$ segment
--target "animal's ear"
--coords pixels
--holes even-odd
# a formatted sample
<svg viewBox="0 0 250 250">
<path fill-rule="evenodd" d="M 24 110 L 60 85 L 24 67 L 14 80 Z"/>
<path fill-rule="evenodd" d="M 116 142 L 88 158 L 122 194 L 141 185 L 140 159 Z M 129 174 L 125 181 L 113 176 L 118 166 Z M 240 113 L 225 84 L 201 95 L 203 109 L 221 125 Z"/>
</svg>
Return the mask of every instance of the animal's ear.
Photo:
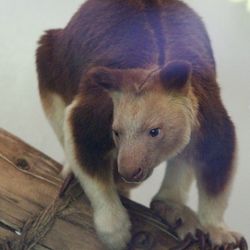
<svg viewBox="0 0 250 250">
<path fill-rule="evenodd" d="M 115 70 L 104 67 L 95 67 L 90 70 L 89 70 L 87 74 L 87 78 L 94 84 L 96 84 L 100 86 L 109 92 L 118 91 L 120 90 L 119 82 L 119 75 L 117 71 Z"/>
<path fill-rule="evenodd" d="M 189 85 L 192 72 L 192 68 L 191 64 L 185 61 L 173 61 L 169 63 L 160 71 L 160 80 L 161 82 L 167 90 L 172 90 L 177 91 L 184 92 L 188 89 L 188 85 Z"/>
</svg>

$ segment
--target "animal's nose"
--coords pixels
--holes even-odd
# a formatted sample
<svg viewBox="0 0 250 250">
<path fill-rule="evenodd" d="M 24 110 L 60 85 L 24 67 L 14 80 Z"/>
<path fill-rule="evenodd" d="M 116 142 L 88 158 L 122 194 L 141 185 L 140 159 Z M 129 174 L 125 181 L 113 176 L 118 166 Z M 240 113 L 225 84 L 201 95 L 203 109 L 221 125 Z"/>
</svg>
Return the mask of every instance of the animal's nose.
<svg viewBox="0 0 250 250">
<path fill-rule="evenodd" d="M 123 170 L 119 171 L 119 173 L 124 180 L 128 182 L 138 182 L 142 181 L 142 180 L 144 177 L 144 173 L 142 168 L 132 169 L 134 170 L 129 170 L 125 168 L 123 168 L 121 169 Z"/>
</svg>

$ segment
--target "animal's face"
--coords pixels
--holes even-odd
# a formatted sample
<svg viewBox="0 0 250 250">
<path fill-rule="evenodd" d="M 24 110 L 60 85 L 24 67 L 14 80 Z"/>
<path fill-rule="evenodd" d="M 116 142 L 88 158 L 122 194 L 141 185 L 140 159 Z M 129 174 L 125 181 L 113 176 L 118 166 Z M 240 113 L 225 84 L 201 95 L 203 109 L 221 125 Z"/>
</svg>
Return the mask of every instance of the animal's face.
<svg viewBox="0 0 250 250">
<path fill-rule="evenodd" d="M 111 76 L 105 76 L 106 80 L 101 83 L 99 74 L 99 83 L 109 91 L 113 100 L 114 106 L 113 125 L 112 123 L 113 136 L 118 152 L 118 171 L 125 180 L 132 182 L 138 182 L 147 178 L 152 172 L 153 168 L 163 161 L 172 157 L 179 153 L 189 142 L 193 123 L 194 108 L 192 100 L 189 99 L 190 85 L 190 66 L 185 63 L 179 64 L 172 64 L 160 71 L 155 72 L 144 70 L 135 70 L 114 72 L 110 71 Z M 166 79 L 169 83 L 163 83 Z M 108 85 L 113 81 L 112 86 Z"/>
<path fill-rule="evenodd" d="M 124 178 L 130 181 L 134 179 L 140 181 L 146 178 L 152 171 L 152 169 L 163 161 L 177 154 L 189 141 L 191 130 L 191 125 L 185 106 L 185 101 L 181 97 L 177 97 L 165 95 L 158 91 L 146 93 L 141 96 L 136 96 L 128 94 L 122 95 L 115 103 L 114 108 L 113 135 L 115 143 L 118 149 L 118 171 Z"/>
</svg>

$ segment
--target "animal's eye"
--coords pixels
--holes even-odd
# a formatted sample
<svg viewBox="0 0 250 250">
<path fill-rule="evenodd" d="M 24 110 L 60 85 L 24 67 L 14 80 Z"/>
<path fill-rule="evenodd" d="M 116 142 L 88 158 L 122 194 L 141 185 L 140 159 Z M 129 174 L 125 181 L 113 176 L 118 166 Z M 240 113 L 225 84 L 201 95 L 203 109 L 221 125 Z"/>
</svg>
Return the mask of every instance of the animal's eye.
<svg viewBox="0 0 250 250">
<path fill-rule="evenodd" d="M 119 137 L 119 132 L 115 130 L 113 130 L 113 135 L 114 133 L 115 137 Z"/>
<path fill-rule="evenodd" d="M 153 128 L 155 129 L 151 129 L 149 132 L 149 135 L 152 137 L 157 137 L 160 133 L 160 129 L 158 128 Z"/>
</svg>

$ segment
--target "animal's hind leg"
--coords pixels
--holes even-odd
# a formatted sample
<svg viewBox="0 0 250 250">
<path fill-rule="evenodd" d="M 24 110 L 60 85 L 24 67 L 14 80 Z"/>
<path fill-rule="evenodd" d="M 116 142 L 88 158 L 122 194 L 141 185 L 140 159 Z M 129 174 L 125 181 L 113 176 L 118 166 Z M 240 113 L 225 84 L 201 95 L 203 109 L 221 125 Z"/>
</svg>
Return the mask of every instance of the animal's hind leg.
<svg viewBox="0 0 250 250">
<path fill-rule="evenodd" d="M 54 57 L 56 47 L 54 43 L 58 39 L 58 35 L 63 31 L 60 29 L 54 29 L 46 32 L 41 38 L 39 42 L 39 46 L 37 50 L 36 60 L 39 85 L 39 91 L 42 105 L 48 120 L 58 138 L 58 139 L 63 147 L 63 127 L 64 115 L 66 104 L 61 96 L 55 90 L 59 80 L 59 75 L 55 74 L 55 72 L 58 72 L 58 62 L 55 61 L 55 55 Z"/>
<path fill-rule="evenodd" d="M 47 118 L 60 143 L 63 148 L 64 142 L 63 123 L 64 123 L 65 111 L 66 105 L 64 101 L 58 94 L 43 90 L 44 91 L 40 91 L 41 100 L 44 111 Z"/>
<path fill-rule="evenodd" d="M 65 117 L 65 113 L 66 105 L 64 101 L 59 95 L 46 90 L 40 90 L 40 92 L 41 100 L 44 111 L 47 118 L 61 145 L 64 149 L 64 135 L 63 126 Z M 64 178 L 71 172 L 69 164 L 66 163 L 68 162 L 64 162 L 63 167 L 61 174 Z"/>
<path fill-rule="evenodd" d="M 241 237 L 238 233 L 233 232 L 224 224 L 224 214 L 227 207 L 233 180 L 235 173 L 235 158 L 236 152 L 234 127 L 229 118 L 225 115 L 219 114 L 222 116 L 217 118 L 217 120 L 208 121 L 202 129 L 205 136 L 198 140 L 196 152 L 196 164 L 195 169 L 197 180 L 199 195 L 199 206 L 198 213 L 200 221 L 204 229 L 209 233 L 212 243 L 219 246 L 223 245 L 226 249 L 230 244 L 239 244 Z"/>
<path fill-rule="evenodd" d="M 205 232 L 209 233 L 212 242 L 214 246 L 222 246 L 227 247 L 230 245 L 239 245 L 242 237 L 239 233 L 231 231 L 225 223 L 224 220 L 224 214 L 228 204 L 229 197 L 231 192 L 232 180 L 234 173 L 234 166 L 230 166 L 231 164 L 234 165 L 234 161 L 228 162 L 228 166 L 224 165 L 222 158 L 226 157 L 230 157 L 230 153 L 228 151 L 228 155 L 223 155 L 223 153 L 218 151 L 217 160 L 210 165 L 206 165 L 209 162 L 197 163 L 196 170 L 199 198 L 198 215 Z"/>
</svg>

